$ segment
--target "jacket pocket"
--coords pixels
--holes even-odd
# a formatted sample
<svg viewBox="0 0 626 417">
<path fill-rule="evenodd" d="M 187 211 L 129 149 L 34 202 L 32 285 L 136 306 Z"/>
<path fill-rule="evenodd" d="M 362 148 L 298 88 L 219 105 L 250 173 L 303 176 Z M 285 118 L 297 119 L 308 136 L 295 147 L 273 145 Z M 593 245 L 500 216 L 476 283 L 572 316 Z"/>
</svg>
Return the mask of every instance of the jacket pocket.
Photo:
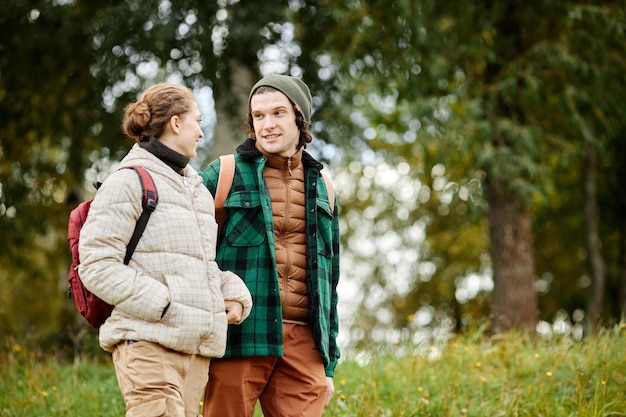
<svg viewBox="0 0 626 417">
<path fill-rule="evenodd" d="M 228 219 L 226 222 L 225 236 L 227 244 L 230 246 L 242 247 L 259 245 L 264 242 L 266 238 L 260 194 L 258 191 L 239 191 L 231 194 L 224 205 L 228 212 Z"/>
<path fill-rule="evenodd" d="M 168 326 L 170 331 L 177 334 L 173 339 L 179 339 L 178 343 L 187 348 L 190 343 L 197 345 L 202 338 L 206 338 L 213 330 L 213 316 L 215 312 L 223 310 L 223 301 L 215 296 L 209 287 L 193 286 L 183 277 L 175 275 L 166 275 L 165 277 L 170 293 L 170 306 L 161 321 Z M 220 301 L 221 305 L 215 302 Z"/>
<path fill-rule="evenodd" d="M 333 220 L 332 210 L 327 201 L 318 201 L 317 208 L 317 238 L 318 252 L 326 257 L 331 257 L 333 254 L 332 246 L 333 240 L 332 224 Z"/>
<path fill-rule="evenodd" d="M 227 320 L 225 312 L 218 312 L 213 316 L 212 325 L 212 331 L 206 337 L 202 339 L 199 348 L 199 352 L 205 356 L 214 357 L 221 357 L 224 355 L 226 346 L 228 326 Z"/>
</svg>

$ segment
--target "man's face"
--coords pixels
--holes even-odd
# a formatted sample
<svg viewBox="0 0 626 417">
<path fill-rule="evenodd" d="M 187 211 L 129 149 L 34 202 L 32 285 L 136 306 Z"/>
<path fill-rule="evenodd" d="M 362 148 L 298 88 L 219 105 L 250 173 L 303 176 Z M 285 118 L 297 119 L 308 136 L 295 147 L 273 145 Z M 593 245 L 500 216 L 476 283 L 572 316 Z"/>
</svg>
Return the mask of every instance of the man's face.
<svg viewBox="0 0 626 417">
<path fill-rule="evenodd" d="M 299 141 L 300 132 L 296 124 L 296 118 L 295 111 L 290 101 L 282 92 L 275 91 L 252 95 L 250 105 L 254 131 L 258 145 L 267 153 L 280 155 L 286 157 L 292 156 L 296 151 L 297 145 Z"/>
</svg>

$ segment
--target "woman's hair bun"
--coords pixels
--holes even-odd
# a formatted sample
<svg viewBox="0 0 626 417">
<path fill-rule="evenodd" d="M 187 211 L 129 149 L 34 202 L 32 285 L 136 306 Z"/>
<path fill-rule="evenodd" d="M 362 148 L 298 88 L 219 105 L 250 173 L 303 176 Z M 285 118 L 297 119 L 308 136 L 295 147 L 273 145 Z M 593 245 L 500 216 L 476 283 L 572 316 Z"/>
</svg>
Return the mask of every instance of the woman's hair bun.
<svg viewBox="0 0 626 417">
<path fill-rule="evenodd" d="M 122 127 L 125 134 L 136 140 L 140 140 L 143 135 L 143 133 L 150 121 L 151 117 L 151 113 L 148 104 L 142 101 L 139 101 L 128 105 L 125 110 L 124 117 L 124 122 Z"/>
<path fill-rule="evenodd" d="M 189 112 L 196 101 L 192 90 L 185 86 L 167 83 L 159 83 L 147 89 L 137 102 L 131 103 L 126 106 L 122 123 L 122 131 L 128 136 L 138 142 L 152 138 L 160 139 L 172 117 L 176 115 L 180 116 Z"/>
</svg>

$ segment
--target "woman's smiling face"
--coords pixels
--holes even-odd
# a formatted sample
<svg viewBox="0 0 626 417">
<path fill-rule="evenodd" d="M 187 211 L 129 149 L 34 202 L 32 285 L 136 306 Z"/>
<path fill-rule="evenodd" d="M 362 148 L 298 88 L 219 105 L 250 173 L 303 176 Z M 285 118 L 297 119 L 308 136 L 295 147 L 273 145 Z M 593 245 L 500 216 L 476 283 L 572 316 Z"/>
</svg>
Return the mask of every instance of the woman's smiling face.
<svg viewBox="0 0 626 417">
<path fill-rule="evenodd" d="M 204 137 L 201 127 L 201 123 L 202 117 L 196 102 L 193 102 L 189 111 L 183 114 L 174 116 L 170 119 L 168 133 L 163 135 L 160 139 L 165 144 L 172 149 L 190 158 L 195 158 L 197 154 L 198 141 Z"/>
</svg>

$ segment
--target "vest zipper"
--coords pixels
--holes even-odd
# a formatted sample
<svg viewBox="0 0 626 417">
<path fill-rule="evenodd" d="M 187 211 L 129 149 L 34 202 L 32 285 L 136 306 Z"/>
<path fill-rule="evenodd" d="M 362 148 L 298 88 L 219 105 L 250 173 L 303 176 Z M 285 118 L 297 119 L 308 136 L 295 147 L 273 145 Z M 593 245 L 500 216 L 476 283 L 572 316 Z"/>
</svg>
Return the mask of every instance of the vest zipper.
<svg viewBox="0 0 626 417">
<path fill-rule="evenodd" d="M 289 300 L 288 300 L 290 293 L 288 290 L 288 278 L 291 265 L 291 254 L 286 245 L 284 238 L 290 216 L 290 211 L 291 191 L 288 180 L 286 177 L 284 170 L 282 174 L 283 183 L 285 187 L 285 213 L 283 221 L 283 225 L 279 236 L 279 240 L 285 252 L 285 257 L 284 274 L 282 278 L 284 294 L 284 306 L 289 306 Z M 289 175 L 293 176 L 290 166 L 291 166 L 291 159 L 289 156 L 287 163 Z"/>
</svg>

